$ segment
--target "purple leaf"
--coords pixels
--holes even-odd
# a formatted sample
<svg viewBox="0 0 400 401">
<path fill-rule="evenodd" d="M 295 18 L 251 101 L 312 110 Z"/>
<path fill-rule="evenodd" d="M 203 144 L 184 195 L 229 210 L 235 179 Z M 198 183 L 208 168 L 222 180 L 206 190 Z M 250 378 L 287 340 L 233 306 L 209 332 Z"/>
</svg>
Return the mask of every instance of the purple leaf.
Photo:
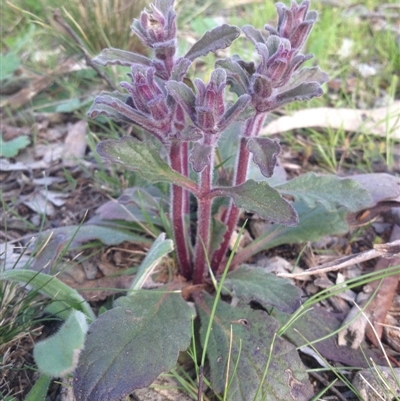
<svg viewBox="0 0 400 401">
<path fill-rule="evenodd" d="M 227 59 L 217 60 L 216 65 L 225 69 L 227 73 L 227 81 L 231 87 L 231 91 L 235 93 L 239 96 L 246 93 L 248 89 L 249 85 L 249 79 L 248 75 L 244 69 L 235 61 L 229 58 L 225 58 Z"/>
<path fill-rule="evenodd" d="M 261 43 L 265 43 L 266 39 L 266 38 L 260 30 L 254 28 L 254 27 L 250 25 L 246 25 L 242 27 L 242 30 L 246 37 L 254 44 Z"/>
<path fill-rule="evenodd" d="M 249 118 L 253 114 L 255 110 L 251 105 L 251 95 L 242 95 L 238 99 L 233 106 L 232 106 L 227 110 L 218 124 L 218 130 L 223 131 L 229 126 L 232 122 Z"/>
<path fill-rule="evenodd" d="M 179 82 L 183 80 L 183 79 L 186 75 L 189 69 L 191 64 L 190 60 L 185 58 L 181 58 L 175 63 L 173 68 L 171 72 L 171 75 L 170 80 L 178 81 Z"/>
<path fill-rule="evenodd" d="M 266 138 L 250 138 L 247 144 L 247 148 L 253 155 L 253 160 L 255 164 L 259 167 L 262 174 L 266 177 L 270 177 L 273 175 L 274 169 L 277 163 L 277 158 L 281 151 L 281 146 L 279 145 L 279 141 Z"/>
<path fill-rule="evenodd" d="M 122 50 L 113 48 L 106 48 L 97 56 L 92 61 L 103 66 L 111 65 L 132 66 L 132 64 L 139 64 L 147 66 L 152 66 L 152 61 L 148 58 L 138 54 L 127 51 Z"/>
<path fill-rule="evenodd" d="M 194 171 L 199 172 L 203 171 L 206 166 L 210 165 L 213 147 L 209 145 L 205 145 L 197 142 L 193 146 L 189 159 L 192 165 Z"/>
<path fill-rule="evenodd" d="M 323 91 L 319 83 L 315 82 L 311 82 L 309 83 L 303 83 L 296 87 L 288 91 L 281 93 L 276 96 L 274 108 L 279 107 L 290 102 L 302 100 L 309 100 L 314 97 L 318 97 L 322 95 Z"/>
<path fill-rule="evenodd" d="M 195 107 L 196 97 L 194 93 L 188 86 L 181 82 L 173 81 L 169 81 L 165 83 L 169 93 L 182 107 L 193 121 L 195 118 Z"/>
<path fill-rule="evenodd" d="M 231 25 L 224 24 L 211 30 L 206 32 L 191 48 L 184 57 L 189 59 L 192 61 L 196 58 L 206 55 L 211 52 L 215 52 L 220 49 L 223 49 L 230 46 L 233 41 L 238 38 L 241 32 L 239 28 Z"/>
</svg>

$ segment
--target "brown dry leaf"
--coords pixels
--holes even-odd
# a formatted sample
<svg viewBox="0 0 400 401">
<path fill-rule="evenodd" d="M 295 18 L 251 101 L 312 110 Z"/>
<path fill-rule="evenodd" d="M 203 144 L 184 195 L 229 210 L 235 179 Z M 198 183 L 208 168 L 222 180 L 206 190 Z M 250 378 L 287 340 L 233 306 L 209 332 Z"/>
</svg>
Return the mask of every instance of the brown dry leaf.
<svg viewBox="0 0 400 401">
<path fill-rule="evenodd" d="M 373 292 L 379 286 L 376 294 L 374 298 L 368 306 L 366 312 L 370 317 L 373 327 L 371 325 L 367 325 L 366 330 L 366 335 L 371 342 L 376 346 L 378 346 L 383 333 L 383 325 L 385 322 L 388 311 L 392 306 L 393 301 L 399 281 L 400 274 L 396 275 L 391 275 L 381 280 L 375 281 L 369 284 Z M 389 267 L 399 265 L 400 263 L 400 254 L 399 254 L 390 259 L 383 258 L 379 259 L 375 267 L 375 271 L 383 270 Z M 389 241 L 395 241 L 400 239 L 400 226 L 395 224 Z"/>
<path fill-rule="evenodd" d="M 260 135 L 265 136 L 284 132 L 295 129 L 304 128 L 322 128 L 341 129 L 352 132 L 362 132 L 386 137 L 388 133 L 391 138 L 400 139 L 400 101 L 396 101 L 391 106 L 374 109 L 364 109 L 328 108 L 324 107 L 307 109 L 298 111 L 289 116 L 283 116 L 271 122 L 262 129 Z"/>
<path fill-rule="evenodd" d="M 68 167 L 73 167 L 79 164 L 79 160 L 84 156 L 86 149 L 87 145 L 86 140 L 86 133 L 88 125 L 87 121 L 79 121 L 74 124 L 69 124 L 68 128 L 68 132 L 64 142 L 64 151 L 62 159 L 65 166 Z"/>
</svg>

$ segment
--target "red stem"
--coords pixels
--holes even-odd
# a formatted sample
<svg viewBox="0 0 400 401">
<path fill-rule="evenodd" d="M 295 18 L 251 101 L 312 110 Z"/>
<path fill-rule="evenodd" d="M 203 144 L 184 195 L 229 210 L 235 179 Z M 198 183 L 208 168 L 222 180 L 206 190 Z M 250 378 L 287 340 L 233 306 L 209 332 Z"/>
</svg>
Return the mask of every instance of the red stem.
<svg viewBox="0 0 400 401">
<path fill-rule="evenodd" d="M 197 228 L 196 241 L 195 256 L 193 280 L 193 284 L 201 284 L 204 279 L 207 262 L 207 255 L 209 254 L 210 242 L 211 216 L 212 199 L 209 195 L 212 188 L 213 157 L 213 152 L 212 150 L 210 163 L 208 165 L 201 173 L 200 178 L 200 184 L 199 188 L 200 196 L 198 197 L 197 222 Z M 205 135 L 205 141 L 214 139 Z"/>
<path fill-rule="evenodd" d="M 246 181 L 250 157 L 250 153 L 247 148 L 247 139 L 258 135 L 263 125 L 266 115 L 265 113 L 261 114 L 256 113 L 252 118 L 247 121 L 243 136 L 240 141 L 233 186 L 236 186 L 242 184 Z M 225 258 L 232 235 L 237 225 L 240 215 L 240 209 L 235 206 L 231 199 L 229 207 L 225 214 L 224 222 L 227 226 L 227 230 L 225 234 L 220 248 L 214 253 L 211 264 L 213 271 L 217 271 L 221 267 L 222 269 L 222 263 Z"/>
<path fill-rule="evenodd" d="M 192 270 L 187 240 L 187 231 L 185 225 L 185 213 L 186 205 L 185 198 L 187 198 L 186 192 L 183 188 L 176 185 L 172 185 L 171 198 L 171 217 L 176 249 L 176 253 L 181 274 L 189 281 L 192 277 Z M 182 148 L 180 142 L 172 142 L 170 152 L 170 160 L 172 169 L 182 174 L 184 174 L 185 169 L 183 165 L 182 156 Z"/>
</svg>

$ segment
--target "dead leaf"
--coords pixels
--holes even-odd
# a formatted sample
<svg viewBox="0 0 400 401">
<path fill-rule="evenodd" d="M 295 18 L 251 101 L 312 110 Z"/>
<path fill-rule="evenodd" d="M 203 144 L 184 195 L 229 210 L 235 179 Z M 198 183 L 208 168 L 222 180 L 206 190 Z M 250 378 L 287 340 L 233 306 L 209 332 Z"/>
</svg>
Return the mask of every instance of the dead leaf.
<svg viewBox="0 0 400 401">
<path fill-rule="evenodd" d="M 341 129 L 351 132 L 361 132 L 386 137 L 388 134 L 391 138 L 400 139 L 400 101 L 396 101 L 391 106 L 374 109 L 363 109 L 329 108 L 325 107 L 306 109 L 295 112 L 291 115 L 278 118 L 267 125 L 261 130 L 260 135 L 265 136 L 276 134 L 296 129 L 305 128 L 310 128 Z"/>
<path fill-rule="evenodd" d="M 366 335 L 371 342 L 377 347 L 382 336 L 383 328 L 388 310 L 391 308 L 398 284 L 400 278 L 400 274 L 387 276 L 382 280 L 378 280 L 373 282 L 368 285 L 373 293 L 378 288 L 377 292 L 374 298 L 368 306 L 366 312 L 370 317 L 373 327 L 369 324 L 366 328 Z M 392 266 L 400 265 L 400 254 L 396 254 L 398 255 L 389 259 L 383 258 L 379 259 L 375 267 L 374 271 L 378 271 L 386 269 Z M 400 240 L 400 226 L 395 224 L 389 241 L 395 241 Z"/>
<path fill-rule="evenodd" d="M 62 158 L 64 165 L 68 167 L 73 167 L 79 164 L 79 160 L 84 156 L 86 149 L 87 145 L 86 140 L 86 134 L 88 125 L 87 121 L 82 120 L 74 124 L 69 124 L 68 128 L 68 132 L 64 142 L 64 152 Z"/>
</svg>

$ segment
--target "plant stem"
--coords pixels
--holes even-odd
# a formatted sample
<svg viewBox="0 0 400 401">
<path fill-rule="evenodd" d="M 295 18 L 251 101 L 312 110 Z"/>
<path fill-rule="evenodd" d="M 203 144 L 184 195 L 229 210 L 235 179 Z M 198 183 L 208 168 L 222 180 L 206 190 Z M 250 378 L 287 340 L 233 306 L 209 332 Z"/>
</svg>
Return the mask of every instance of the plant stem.
<svg viewBox="0 0 400 401">
<path fill-rule="evenodd" d="M 233 187 L 242 184 L 246 181 L 250 157 L 250 153 L 247 147 L 247 142 L 248 138 L 254 137 L 258 136 L 266 117 L 266 113 L 257 113 L 246 122 L 244 133 L 240 140 L 238 155 L 236 166 Z M 222 263 L 226 255 L 232 235 L 237 225 L 240 215 L 240 209 L 235 206 L 231 199 L 228 209 L 225 214 L 223 223 L 227 225 L 227 229 L 220 247 L 213 256 L 211 264 L 213 271 L 216 271 L 220 268 L 222 268 Z"/>
<path fill-rule="evenodd" d="M 193 281 L 194 284 L 198 284 L 202 283 L 204 279 L 204 275 L 207 263 L 210 244 L 211 214 L 212 199 L 209 195 L 212 188 L 212 176 L 214 165 L 213 161 L 214 159 L 213 151 L 212 150 L 210 163 L 205 167 L 200 176 L 200 184 L 199 188 L 200 196 L 198 197 L 197 222 L 197 227 L 196 242 Z M 214 138 L 210 138 L 209 136 L 205 136 L 205 145 L 211 145 Z"/>
<path fill-rule="evenodd" d="M 171 217 L 176 249 L 176 253 L 181 274 L 189 281 L 192 277 L 192 273 L 191 264 L 187 240 L 187 232 L 185 224 L 185 216 L 187 193 L 185 196 L 185 191 L 183 188 L 176 185 L 172 185 L 171 196 Z M 183 165 L 182 150 L 182 145 L 178 142 L 172 142 L 170 152 L 170 160 L 172 169 L 182 174 L 185 170 L 187 171 Z"/>
</svg>

